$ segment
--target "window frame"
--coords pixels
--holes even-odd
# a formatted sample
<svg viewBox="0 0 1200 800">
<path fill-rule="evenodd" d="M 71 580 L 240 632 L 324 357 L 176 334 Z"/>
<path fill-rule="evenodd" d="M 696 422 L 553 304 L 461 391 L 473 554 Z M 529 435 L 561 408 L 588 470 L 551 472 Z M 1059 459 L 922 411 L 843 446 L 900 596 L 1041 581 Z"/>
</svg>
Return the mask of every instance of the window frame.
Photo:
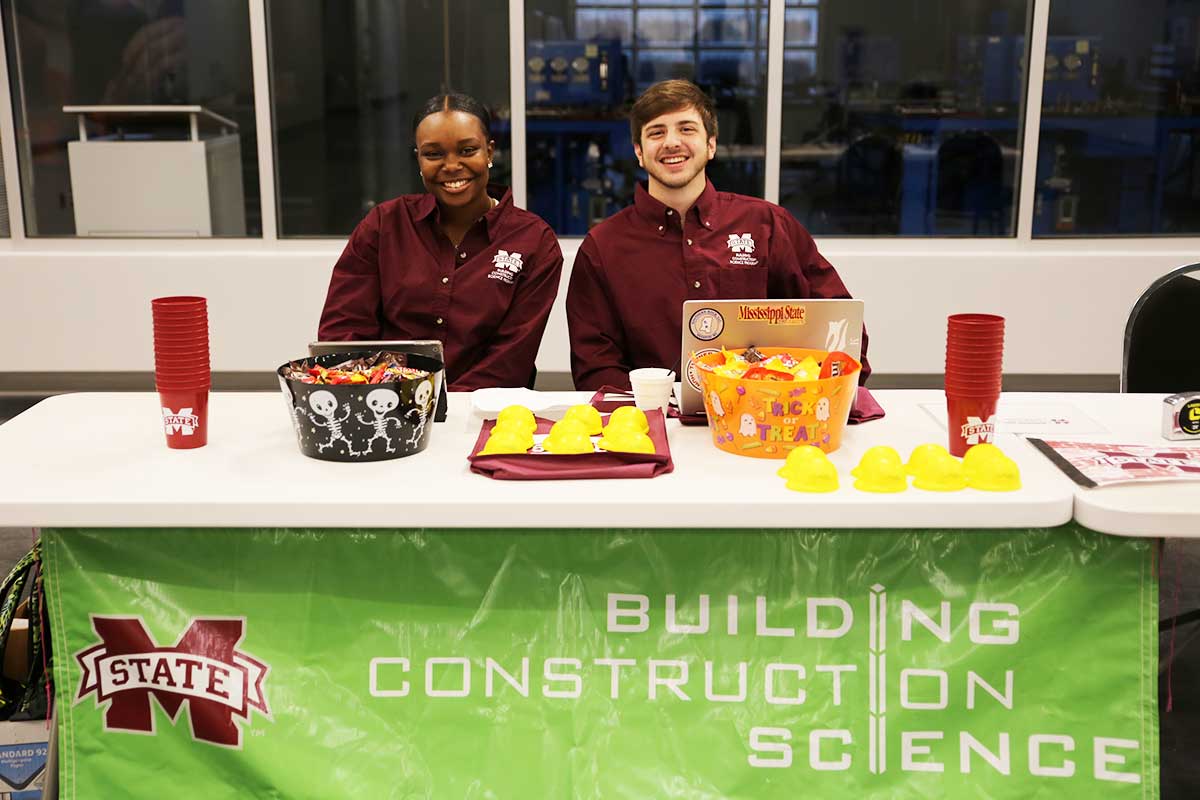
<svg viewBox="0 0 1200 800">
<path fill-rule="evenodd" d="M 13 106 L 14 75 L 10 74 L 7 52 L 12 19 L 2 19 L 6 36 L 0 38 L 0 142 L 10 219 L 10 239 L 0 241 L 0 248 L 44 242 L 46 249 L 77 251 L 147 250 L 182 252 L 283 250 L 320 253 L 330 251 L 333 242 L 343 242 L 346 236 L 279 237 L 277 183 L 266 0 L 247 0 L 250 28 L 261 202 L 262 237 L 230 240 L 170 238 L 129 238 L 116 241 L 85 237 L 27 237 L 25 224 L 26 190 L 21 180 Z M 1087 248 L 1115 238 L 1128 245 L 1163 253 L 1197 249 L 1200 236 L 1114 236 L 1034 238 L 1032 233 L 1044 68 L 1051 0 L 1032 0 L 1022 130 L 1021 165 L 1017 179 L 1017 222 L 1014 237 L 822 237 L 823 249 L 850 253 L 876 251 L 883 242 L 890 253 L 907 254 L 938 248 L 942 242 L 955 241 L 955 250 L 991 252 L 1002 242 L 1015 242 L 1033 252 Z M 783 73 L 786 0 L 769 0 L 768 21 L 764 195 L 770 202 L 779 202 Z M 515 204 L 525 207 L 527 199 L 526 97 L 524 76 L 525 0 L 508 0 L 509 28 L 512 188 Z M 582 237 L 561 236 L 564 246 L 573 251 Z"/>
</svg>

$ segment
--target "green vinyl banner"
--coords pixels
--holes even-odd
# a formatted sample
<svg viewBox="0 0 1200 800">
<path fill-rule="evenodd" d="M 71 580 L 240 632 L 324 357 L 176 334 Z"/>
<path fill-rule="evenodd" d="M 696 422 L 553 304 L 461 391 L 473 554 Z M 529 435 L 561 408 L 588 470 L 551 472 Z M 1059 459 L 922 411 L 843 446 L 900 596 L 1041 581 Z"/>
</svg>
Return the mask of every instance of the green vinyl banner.
<svg viewBox="0 0 1200 800">
<path fill-rule="evenodd" d="M 1157 798 L 1157 580 L 1151 542 L 1104 536 L 1070 525 L 1052 530 L 988 531 L 339 530 L 61 529 L 43 531 L 59 729 L 61 797 L 330 798 L 658 799 L 929 798 Z"/>
</svg>

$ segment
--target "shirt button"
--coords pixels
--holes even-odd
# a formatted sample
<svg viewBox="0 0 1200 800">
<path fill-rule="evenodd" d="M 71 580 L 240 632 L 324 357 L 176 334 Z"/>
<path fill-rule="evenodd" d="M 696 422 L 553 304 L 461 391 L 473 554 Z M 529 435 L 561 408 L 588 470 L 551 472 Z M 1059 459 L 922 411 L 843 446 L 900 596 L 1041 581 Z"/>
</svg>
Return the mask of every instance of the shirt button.
<svg viewBox="0 0 1200 800">
<path fill-rule="evenodd" d="M 705 221 L 704 223 L 705 227 L 711 228 L 711 222 L 709 221 Z"/>
<path fill-rule="evenodd" d="M 468 254 L 464 251 L 459 253 L 459 258 L 462 259 L 466 259 L 467 255 Z"/>
<path fill-rule="evenodd" d="M 695 281 L 693 285 L 695 289 L 699 289 L 701 286 L 701 282 L 699 281 Z"/>
<path fill-rule="evenodd" d="M 441 325 L 443 324 L 443 318 L 440 317 L 436 319 L 436 324 Z"/>
<path fill-rule="evenodd" d="M 658 227 L 658 231 L 660 231 L 660 232 L 664 230 L 664 226 L 663 225 L 659 225 Z"/>
<path fill-rule="evenodd" d="M 687 239 L 687 243 L 689 246 L 693 244 L 693 242 L 691 238 Z"/>
<path fill-rule="evenodd" d="M 667 210 L 666 214 L 669 216 L 672 216 L 673 214 L 673 210 Z"/>
<path fill-rule="evenodd" d="M 448 278 L 450 277 L 443 277 L 441 281 L 444 284 L 448 284 L 450 279 Z"/>
</svg>

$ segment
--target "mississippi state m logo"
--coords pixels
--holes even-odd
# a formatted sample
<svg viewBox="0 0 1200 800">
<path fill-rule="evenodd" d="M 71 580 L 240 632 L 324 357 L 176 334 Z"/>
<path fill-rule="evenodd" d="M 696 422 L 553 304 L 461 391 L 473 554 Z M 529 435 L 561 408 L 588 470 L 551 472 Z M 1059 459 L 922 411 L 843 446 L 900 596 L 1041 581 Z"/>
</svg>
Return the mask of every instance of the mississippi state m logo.
<svg viewBox="0 0 1200 800">
<path fill-rule="evenodd" d="M 969 445 L 991 442 L 993 438 L 994 425 L 991 417 L 984 421 L 980 417 L 968 415 L 966 424 L 961 425 L 961 435 Z"/>
<path fill-rule="evenodd" d="M 518 252 L 509 252 L 501 248 L 493 258 L 493 270 L 489 273 L 488 277 L 494 280 L 499 280 L 509 284 L 514 283 L 515 277 L 523 268 L 522 254 Z"/>
<path fill-rule="evenodd" d="M 493 264 L 498 267 L 505 267 L 511 272 L 516 273 L 521 271 L 523 267 L 522 254 L 516 252 L 510 253 L 501 249 L 493 259 Z"/>
<path fill-rule="evenodd" d="M 729 235 L 727 241 L 728 246 L 733 253 L 753 253 L 755 249 L 755 244 L 753 239 L 749 233 L 739 234 L 735 233 Z"/>
<path fill-rule="evenodd" d="M 244 724 L 252 709 L 269 719 L 270 714 L 262 687 L 270 667 L 235 648 L 245 634 L 244 618 L 195 618 L 176 643 L 168 648 L 156 645 L 140 617 L 91 617 L 92 627 L 101 642 L 74 655 L 83 673 L 75 703 L 94 693 L 96 706 L 105 706 L 105 729 L 153 734 L 155 730 L 151 695 L 174 723 L 183 704 L 187 701 L 193 739 L 240 749 L 243 732 L 235 717 Z"/>
<path fill-rule="evenodd" d="M 731 251 L 730 264 L 736 266 L 754 266 L 758 265 L 758 260 L 753 254 L 756 248 L 756 244 L 750 233 L 739 233 L 728 234 L 727 245 Z"/>
<path fill-rule="evenodd" d="M 193 414 L 192 407 L 183 407 L 177 413 L 166 407 L 162 407 L 163 419 L 167 434 L 181 433 L 186 436 L 193 435 L 194 431 L 199 425 L 198 415 Z"/>
</svg>

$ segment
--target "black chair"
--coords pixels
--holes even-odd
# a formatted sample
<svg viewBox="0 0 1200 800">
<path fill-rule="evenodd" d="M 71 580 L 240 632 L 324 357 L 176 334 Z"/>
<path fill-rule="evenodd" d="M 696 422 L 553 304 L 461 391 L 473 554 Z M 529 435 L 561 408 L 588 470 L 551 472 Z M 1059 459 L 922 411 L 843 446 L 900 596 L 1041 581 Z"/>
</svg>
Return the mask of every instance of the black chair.
<svg viewBox="0 0 1200 800">
<path fill-rule="evenodd" d="M 1172 271 L 1150 285 L 1134 305 L 1126 326 L 1120 388 L 1121 392 L 1173 393 L 1187 391 L 1200 391 L 1200 339 L 1197 335 L 1197 320 L 1200 316 L 1200 264 L 1192 264 Z"/>
<path fill-rule="evenodd" d="M 936 230 L 940 234 L 1001 235 L 1006 232 L 1002 212 L 1004 204 L 1004 167 L 1001 145 L 991 136 L 982 132 L 964 132 L 949 137 L 938 149 L 937 162 Z"/>
<path fill-rule="evenodd" d="M 1200 312 L 1200 263 L 1178 268 L 1153 282 L 1135 303 L 1126 325 L 1120 391 L 1170 394 L 1187 391 L 1200 391 L 1200 350 L 1196 338 L 1196 320 Z M 1164 598 L 1160 603 L 1159 632 L 1173 632 L 1183 626 L 1200 622 L 1200 608 L 1164 617 L 1163 613 L 1172 613 Z M 1185 558 L 1196 540 L 1159 540 L 1159 560 L 1162 565 Z M 1169 656 L 1160 652 L 1161 659 L 1165 662 Z M 1165 566 L 1161 568 L 1163 576 L 1169 574 Z"/>
<path fill-rule="evenodd" d="M 900 188 L 903 166 L 901 149 L 896 141 L 882 134 L 872 132 L 853 141 L 839 159 L 836 169 L 836 189 L 834 205 L 834 221 L 839 232 L 852 235 L 865 235 L 898 234 L 900 219 Z"/>
</svg>

